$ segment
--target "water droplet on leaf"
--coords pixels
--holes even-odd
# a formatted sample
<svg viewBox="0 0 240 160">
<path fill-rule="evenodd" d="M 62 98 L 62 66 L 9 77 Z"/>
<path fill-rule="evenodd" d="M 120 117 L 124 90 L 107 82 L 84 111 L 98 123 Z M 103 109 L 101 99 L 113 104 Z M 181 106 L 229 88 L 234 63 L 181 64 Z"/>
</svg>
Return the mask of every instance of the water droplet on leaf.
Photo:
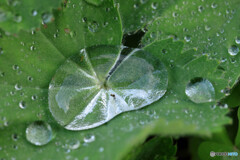
<svg viewBox="0 0 240 160">
<path fill-rule="evenodd" d="M 38 14 L 37 10 L 32 10 L 32 16 L 36 16 Z"/>
<path fill-rule="evenodd" d="M 61 125 L 70 130 L 80 130 L 92 128 L 99 126 L 107 122 L 119 114 L 123 112 L 139 109 L 152 103 L 160 99 L 166 93 L 168 77 L 167 71 L 163 64 L 149 53 L 139 49 L 129 49 L 130 53 L 129 55 L 119 54 L 124 47 L 118 46 L 97 46 L 81 50 L 79 53 L 71 57 L 64 62 L 56 72 L 49 86 L 49 107 L 53 116 Z"/>
<path fill-rule="evenodd" d="M 42 121 L 35 121 L 28 126 L 26 130 L 26 139 L 31 143 L 35 145 L 40 146 L 44 145 L 51 141 L 52 137 L 53 138 L 51 126 L 47 123 Z"/>
<path fill-rule="evenodd" d="M 21 101 L 20 103 L 19 101 L 19 106 L 21 109 L 25 109 L 26 107 L 26 102 L 25 101 Z"/>
<path fill-rule="evenodd" d="M 44 24 L 51 22 L 51 21 L 53 17 L 53 15 L 49 13 L 43 13 L 42 16 L 43 23 L 46 23 Z"/>
<path fill-rule="evenodd" d="M 89 134 L 85 136 L 84 139 L 85 144 L 86 143 L 90 143 L 94 141 L 95 141 L 95 136 L 93 134 Z"/>
<path fill-rule="evenodd" d="M 193 78 L 187 85 L 185 91 L 186 95 L 188 96 L 190 100 L 196 103 L 204 103 L 213 101 L 215 98 L 215 90 L 211 82 L 206 79 L 202 78 Z"/>
<path fill-rule="evenodd" d="M 21 16 L 18 14 L 14 16 L 14 21 L 18 23 L 20 23 L 22 20 L 22 16 Z"/>
<path fill-rule="evenodd" d="M 228 50 L 228 53 L 232 56 L 236 56 L 238 54 L 239 50 L 239 49 L 236 45 L 232 45 Z"/>
</svg>

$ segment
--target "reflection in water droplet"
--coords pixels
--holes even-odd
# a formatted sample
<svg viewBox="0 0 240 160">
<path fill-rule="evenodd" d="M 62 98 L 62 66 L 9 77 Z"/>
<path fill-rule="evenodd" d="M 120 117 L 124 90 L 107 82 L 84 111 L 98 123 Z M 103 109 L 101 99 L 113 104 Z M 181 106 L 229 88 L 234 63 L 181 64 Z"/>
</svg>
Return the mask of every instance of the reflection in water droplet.
<svg viewBox="0 0 240 160">
<path fill-rule="evenodd" d="M 187 84 L 185 92 L 187 96 L 188 96 L 190 100 L 196 103 L 201 103 L 210 102 L 214 100 L 215 98 L 215 90 L 211 82 L 206 79 L 202 78 L 194 78 Z"/>
<path fill-rule="evenodd" d="M 53 138 L 51 126 L 47 123 L 42 121 L 35 121 L 28 126 L 26 130 L 26 139 L 31 143 L 35 145 L 40 146 L 44 145 L 51 141 L 52 137 Z"/>
<path fill-rule="evenodd" d="M 239 49 L 236 45 L 232 45 L 228 50 L 228 53 L 232 56 L 236 56 L 238 54 L 239 50 Z"/>
<path fill-rule="evenodd" d="M 92 128 L 99 126 L 109 121 L 114 117 L 123 112 L 140 109 L 160 99 L 166 92 L 168 78 L 167 71 L 163 64 L 145 51 L 139 49 L 135 49 L 119 46 L 97 46 L 81 50 L 80 53 L 75 55 L 64 62 L 57 71 L 52 80 L 49 86 L 49 107 L 53 116 L 61 125 L 70 130 L 80 130 Z M 94 136 L 84 137 L 86 142 L 94 140 Z M 123 54 L 128 51 L 131 52 L 129 55 Z M 122 50 L 122 56 L 120 54 Z"/>
</svg>

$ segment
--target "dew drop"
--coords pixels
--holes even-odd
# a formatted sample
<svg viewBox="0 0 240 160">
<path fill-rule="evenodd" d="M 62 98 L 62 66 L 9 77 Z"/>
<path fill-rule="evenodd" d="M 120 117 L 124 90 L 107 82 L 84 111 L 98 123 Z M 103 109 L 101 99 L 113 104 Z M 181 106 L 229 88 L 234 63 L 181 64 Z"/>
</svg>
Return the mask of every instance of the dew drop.
<svg viewBox="0 0 240 160">
<path fill-rule="evenodd" d="M 158 3 L 154 2 L 151 4 L 152 9 L 156 10 L 158 6 Z"/>
<path fill-rule="evenodd" d="M 84 139 L 85 144 L 86 143 L 90 143 L 94 141 L 95 141 L 95 136 L 93 134 L 89 134 L 85 136 Z"/>
<path fill-rule="evenodd" d="M 49 13 L 43 13 L 42 16 L 43 23 L 46 23 L 44 24 L 51 22 L 51 21 L 53 17 L 53 15 Z"/>
<path fill-rule="evenodd" d="M 42 121 L 35 121 L 28 126 L 26 130 L 26 139 L 31 143 L 35 145 L 40 146 L 44 145 L 50 142 L 52 139 L 53 138 L 51 126 L 47 123 Z"/>
<path fill-rule="evenodd" d="M 32 16 L 36 16 L 38 14 L 37 10 L 32 10 Z"/>
<path fill-rule="evenodd" d="M 27 77 L 28 81 L 31 81 L 29 82 L 33 81 L 33 78 L 31 76 L 29 76 Z"/>
<path fill-rule="evenodd" d="M 99 26 L 97 22 L 96 21 L 92 21 L 94 22 L 88 24 L 88 27 L 89 31 L 93 32 L 93 33 L 97 31 L 98 30 L 98 26 Z"/>
<path fill-rule="evenodd" d="M 13 70 L 18 70 L 19 68 L 19 66 L 17 65 L 13 65 L 12 69 L 13 67 Z"/>
<path fill-rule="evenodd" d="M 16 90 L 21 90 L 22 88 L 23 87 L 18 84 L 16 84 L 15 87 Z"/>
<path fill-rule="evenodd" d="M 5 12 L 1 10 L 0 11 L 0 22 L 3 22 L 7 20 L 7 17 Z"/>
<path fill-rule="evenodd" d="M 71 140 L 68 144 L 69 148 L 73 150 L 78 149 L 80 146 L 80 141 L 78 140 Z"/>
<path fill-rule="evenodd" d="M 239 50 L 239 49 L 236 45 L 232 45 L 228 50 L 228 53 L 232 56 L 236 56 L 238 54 Z"/>
<path fill-rule="evenodd" d="M 184 40 L 187 42 L 189 42 L 191 39 L 192 38 L 188 35 L 184 37 Z"/>
<path fill-rule="evenodd" d="M 0 46 L 0 54 L 1 56 L 4 52 L 2 48 Z M 1 39 L 1 34 L 0 37 Z"/>
<path fill-rule="evenodd" d="M 25 101 L 21 101 L 20 103 L 19 101 L 19 106 L 21 109 L 25 109 L 26 107 L 26 102 Z"/>
<path fill-rule="evenodd" d="M 14 16 L 14 21 L 18 23 L 20 23 L 22 20 L 22 16 L 21 16 L 18 14 Z"/>
<path fill-rule="evenodd" d="M 197 77 L 197 78 L 192 79 L 187 85 L 185 91 L 186 95 L 188 96 L 190 100 L 196 103 L 201 103 L 212 102 L 215 98 L 215 90 L 211 82 L 206 79 Z"/>
<path fill-rule="evenodd" d="M 37 96 L 35 95 L 34 94 L 31 98 L 33 101 L 37 99 Z"/>
<path fill-rule="evenodd" d="M 12 137 L 13 140 L 16 141 L 18 140 L 19 136 L 17 134 L 13 134 Z"/>
<path fill-rule="evenodd" d="M 99 152 L 103 152 L 104 150 L 103 146 L 102 148 L 101 146 L 99 149 Z"/>
<path fill-rule="evenodd" d="M 211 6 L 213 9 L 217 8 L 217 4 L 216 3 L 212 3 Z"/>
<path fill-rule="evenodd" d="M 235 40 L 236 43 L 239 44 L 240 44 L 240 36 L 237 36 Z"/>
</svg>

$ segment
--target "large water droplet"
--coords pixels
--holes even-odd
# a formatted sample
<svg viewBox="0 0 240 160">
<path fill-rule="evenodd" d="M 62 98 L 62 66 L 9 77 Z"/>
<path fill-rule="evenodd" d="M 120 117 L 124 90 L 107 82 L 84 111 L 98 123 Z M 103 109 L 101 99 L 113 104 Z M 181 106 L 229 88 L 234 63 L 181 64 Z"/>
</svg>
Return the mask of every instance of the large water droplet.
<svg viewBox="0 0 240 160">
<path fill-rule="evenodd" d="M 215 98 L 215 90 L 212 84 L 209 80 L 202 78 L 193 78 L 187 85 L 185 91 L 186 95 L 188 96 L 190 100 L 196 103 L 201 103 L 210 102 L 214 100 Z"/>
<path fill-rule="evenodd" d="M 238 54 L 239 50 L 239 49 L 236 45 L 232 45 L 228 50 L 228 53 L 232 56 L 236 56 Z"/>
<path fill-rule="evenodd" d="M 167 71 L 163 64 L 149 53 L 139 49 L 134 49 L 118 46 L 98 46 L 81 50 L 81 52 L 66 60 L 53 77 L 49 87 L 49 107 L 53 116 L 61 125 L 70 130 L 81 130 L 96 127 L 105 123 L 112 119 L 114 117 L 123 112 L 139 109 L 152 103 L 160 99 L 166 92 L 168 78 Z M 129 51 L 130 51 L 129 55 L 119 53 Z"/>
<path fill-rule="evenodd" d="M 53 137 L 53 135 L 51 127 L 48 123 L 41 121 L 35 121 L 28 126 L 26 130 L 26 139 L 31 143 L 35 145 L 40 146 L 44 145 L 51 141 L 51 140 Z"/>
</svg>

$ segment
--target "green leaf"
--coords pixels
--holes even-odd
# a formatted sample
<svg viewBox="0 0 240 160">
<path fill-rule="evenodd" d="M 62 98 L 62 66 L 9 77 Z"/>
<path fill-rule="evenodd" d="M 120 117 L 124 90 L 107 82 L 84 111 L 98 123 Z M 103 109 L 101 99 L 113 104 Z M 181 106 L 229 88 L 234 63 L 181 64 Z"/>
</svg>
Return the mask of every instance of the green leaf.
<svg viewBox="0 0 240 160">
<path fill-rule="evenodd" d="M 195 55 L 200 55 L 204 54 L 209 55 L 210 59 L 215 59 L 221 62 L 221 66 L 226 72 L 224 78 L 228 80 L 231 88 L 235 84 L 240 74 L 239 69 L 240 54 L 237 54 L 237 51 L 240 46 L 239 42 L 237 40 L 240 34 L 239 25 L 239 15 L 240 10 L 238 6 L 239 6 L 240 2 L 238 0 L 226 1 L 197 1 L 193 3 L 192 1 L 186 1 L 180 0 L 173 6 L 167 10 L 157 19 L 153 23 L 147 27 L 148 31 L 143 40 L 143 45 L 145 45 L 161 39 L 165 39 L 169 37 L 173 37 L 180 40 L 185 40 L 186 44 L 184 47 L 184 50 L 188 50 L 194 48 L 198 49 Z M 234 47 L 237 55 L 233 55 L 229 54 L 232 46 Z"/>
<path fill-rule="evenodd" d="M 52 15 L 52 9 L 55 8 L 60 7 L 62 0 L 52 0 L 50 1 L 46 0 L 42 0 L 40 4 L 38 1 L 22 0 L 24 1 L 16 0 L 4 0 L 0 2 L 0 28 L 1 28 L 7 32 L 14 33 L 18 32 L 20 30 L 32 30 L 40 26 L 41 22 L 47 23 L 53 20 L 54 18 Z"/>
<path fill-rule="evenodd" d="M 229 91 L 230 93 L 228 94 L 231 94 L 222 100 L 223 103 L 227 103 L 229 107 L 236 107 L 240 105 L 240 84 L 238 83 L 231 89 L 233 90 Z"/>
<path fill-rule="evenodd" d="M 237 113 L 238 117 L 238 121 L 239 120 L 238 124 L 239 126 L 238 125 L 238 130 L 235 141 L 235 145 L 239 148 L 240 148 L 240 122 L 239 124 L 240 121 L 240 110 L 238 107 L 238 115 Z"/>
<path fill-rule="evenodd" d="M 176 153 L 177 148 L 176 145 L 173 145 L 173 142 L 171 138 L 153 137 L 155 138 L 153 138 L 139 146 L 138 146 L 127 155 L 124 159 L 127 160 L 144 160 L 148 159 L 157 160 L 166 160 L 173 159 Z"/>
<path fill-rule="evenodd" d="M 54 12 L 55 20 L 51 23 L 37 31 L 32 33 L 24 32 L 20 32 L 19 35 L 9 36 L 4 35 L 0 40 L 0 45 L 4 52 L 0 56 L 0 84 L 1 88 L 0 95 L 0 117 L 1 121 L 0 126 L 0 133 L 1 137 L 0 142 L 3 151 L 0 158 L 43 159 L 72 159 L 76 158 L 83 159 L 121 159 L 125 157 L 132 148 L 142 143 L 150 134 L 173 135 L 177 136 L 193 134 L 196 135 L 209 135 L 213 132 L 221 130 L 221 126 L 230 123 L 230 119 L 224 115 L 229 111 L 224 108 L 217 107 L 214 109 L 210 107 L 213 103 L 225 95 L 220 91 L 227 86 L 227 81 L 220 77 L 225 74 L 217 67 L 219 63 L 204 56 L 200 57 L 194 57 L 196 51 L 190 50 L 182 53 L 184 42 L 174 42 L 170 39 L 162 41 L 157 41 L 143 48 L 144 51 L 155 56 L 157 61 L 162 61 L 168 70 L 169 85 L 166 95 L 160 100 L 146 107 L 136 111 L 123 113 L 107 123 L 97 128 L 77 132 L 69 131 L 58 125 L 56 121 L 52 116 L 48 108 L 48 87 L 57 69 L 70 57 L 79 53 L 81 49 L 97 45 L 120 45 L 122 40 L 122 27 L 118 10 L 114 5 L 112 1 L 105 1 L 97 7 L 84 1 L 73 0 L 68 2 L 63 10 Z M 215 92 L 215 101 L 211 103 L 201 103 L 197 104 L 191 101 L 185 93 L 185 89 L 188 83 L 195 77 L 200 77 L 208 79 L 213 85 Z M 35 146 L 26 140 L 26 127 L 36 121 L 43 121 L 49 124 L 56 135 L 49 143 L 41 147 Z M 94 140 L 90 143 L 86 139 L 93 136 Z M 79 148 L 72 145 L 80 143 Z M 26 102 L 23 108 L 21 102 Z"/>
<path fill-rule="evenodd" d="M 105 0 L 84 0 L 87 2 L 94 5 L 98 6 Z"/>
<path fill-rule="evenodd" d="M 124 33 L 133 32 L 143 28 L 148 24 L 152 22 L 155 18 L 159 17 L 162 13 L 173 5 L 175 4 L 176 0 L 150 0 L 128 1 L 128 3 L 127 4 L 125 0 L 116 0 L 116 4 L 120 5 L 119 9 L 119 13 L 120 13 L 123 26 L 123 29 Z"/>
</svg>

